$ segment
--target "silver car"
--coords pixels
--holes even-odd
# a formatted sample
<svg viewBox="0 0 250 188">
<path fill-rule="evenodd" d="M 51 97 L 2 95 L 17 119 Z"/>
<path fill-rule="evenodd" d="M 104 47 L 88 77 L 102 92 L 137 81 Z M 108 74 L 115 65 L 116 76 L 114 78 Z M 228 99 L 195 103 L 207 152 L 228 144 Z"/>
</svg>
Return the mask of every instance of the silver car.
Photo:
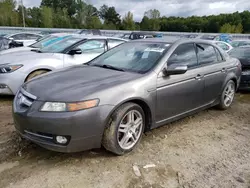
<svg viewBox="0 0 250 188">
<path fill-rule="evenodd" d="M 39 38 L 43 37 L 44 36 L 36 33 L 26 32 L 22 32 L 20 33 L 15 33 L 7 35 L 4 36 L 4 37 L 18 42 L 22 42 L 23 44 L 23 46 L 27 46 L 32 44 L 36 42 Z"/>
<path fill-rule="evenodd" d="M 1 55 L 0 68 L 0 94 L 11 95 L 15 95 L 21 85 L 25 82 L 37 76 L 54 70 L 81 64 L 86 63 L 103 53 L 112 48 L 120 44 L 125 42 L 126 40 L 117 38 L 107 37 L 75 35 L 41 49 L 35 49 L 31 51 L 16 53 L 11 54 Z"/>
<path fill-rule="evenodd" d="M 65 33 L 57 33 L 53 34 L 47 35 L 43 37 L 33 44 L 26 46 L 14 48 L 7 49 L 2 51 L 0 51 L 0 56 L 4 54 L 6 54 L 18 52 L 25 51 L 29 51 L 35 48 L 42 48 L 52 44 L 58 41 L 62 40 L 67 37 L 72 35 L 73 34 Z"/>
<path fill-rule="evenodd" d="M 146 39 L 131 41 L 114 48 L 91 61 L 87 64 L 58 71 L 36 78 L 24 84 L 14 99 L 13 108 L 13 115 L 16 129 L 23 137 L 49 149 L 62 152 L 76 152 L 103 146 L 108 150 L 116 154 L 121 155 L 131 151 L 140 142 L 143 132 L 187 116 L 216 105 L 221 109 L 228 109 L 232 103 L 239 84 L 241 72 L 241 65 L 238 59 L 229 57 L 224 51 L 209 41 L 197 40 L 184 40 L 164 41 L 164 39 Z"/>
</svg>

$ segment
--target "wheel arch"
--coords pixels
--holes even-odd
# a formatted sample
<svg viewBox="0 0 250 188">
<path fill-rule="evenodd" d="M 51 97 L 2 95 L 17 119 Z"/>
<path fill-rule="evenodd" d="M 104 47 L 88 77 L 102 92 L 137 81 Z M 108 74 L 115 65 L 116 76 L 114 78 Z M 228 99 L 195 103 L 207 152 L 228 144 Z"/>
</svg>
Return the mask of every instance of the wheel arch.
<svg viewBox="0 0 250 188">
<path fill-rule="evenodd" d="M 38 68 L 36 69 L 35 69 L 28 73 L 25 79 L 25 83 L 26 82 L 29 76 L 33 73 L 37 71 L 49 71 L 47 72 L 53 71 L 49 68 Z"/>
<path fill-rule="evenodd" d="M 122 101 L 114 107 L 108 115 L 106 120 L 105 125 L 108 126 L 108 124 L 112 115 L 114 112 L 116 110 L 121 106 L 127 103 L 134 103 L 140 106 L 142 109 L 145 115 L 145 131 L 146 131 L 150 130 L 153 122 L 152 109 L 151 110 L 150 106 L 144 99 L 140 98 L 130 98 L 123 101 Z"/>
</svg>

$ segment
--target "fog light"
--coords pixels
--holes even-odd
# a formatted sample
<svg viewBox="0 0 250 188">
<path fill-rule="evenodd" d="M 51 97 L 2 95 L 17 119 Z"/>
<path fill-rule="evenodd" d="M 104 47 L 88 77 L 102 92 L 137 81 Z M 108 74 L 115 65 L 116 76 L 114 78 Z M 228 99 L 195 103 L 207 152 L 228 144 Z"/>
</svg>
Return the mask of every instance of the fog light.
<svg viewBox="0 0 250 188">
<path fill-rule="evenodd" d="M 68 141 L 66 137 L 62 136 L 56 136 L 56 141 L 61 144 L 66 144 Z"/>
</svg>

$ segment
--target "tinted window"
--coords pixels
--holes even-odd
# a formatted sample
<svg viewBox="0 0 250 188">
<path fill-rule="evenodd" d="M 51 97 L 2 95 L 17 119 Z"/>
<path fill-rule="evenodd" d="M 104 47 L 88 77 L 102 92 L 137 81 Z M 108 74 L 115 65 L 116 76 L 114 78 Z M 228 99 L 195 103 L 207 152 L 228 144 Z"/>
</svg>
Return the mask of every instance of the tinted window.
<svg viewBox="0 0 250 188">
<path fill-rule="evenodd" d="M 197 49 L 199 64 L 207 64 L 214 63 L 218 61 L 217 58 L 217 57 L 214 47 L 210 45 L 204 44 L 197 44 Z"/>
<path fill-rule="evenodd" d="M 165 43 L 154 43 L 138 42 L 135 42 L 131 43 L 124 43 L 117 47 L 110 50 L 91 62 L 90 65 L 96 66 L 100 66 L 107 65 L 122 69 L 126 71 L 128 71 L 142 73 L 148 72 L 150 70 L 156 65 L 157 65 L 158 61 L 164 53 L 169 47 L 169 44 Z"/>
<path fill-rule="evenodd" d="M 105 41 L 103 40 L 91 40 L 87 41 L 80 45 L 74 48 L 79 48 L 81 49 L 83 53 L 103 53 L 105 50 Z"/>
<path fill-rule="evenodd" d="M 216 53 L 217 57 L 217 59 L 219 62 L 223 61 L 222 55 L 221 54 L 217 48 L 215 48 Z"/>
<path fill-rule="evenodd" d="M 189 67 L 193 67 L 197 65 L 197 58 L 193 42 L 188 44 L 183 44 L 177 47 L 175 51 L 173 53 L 168 60 L 168 65 L 174 64 L 178 64 L 187 65 Z"/>
</svg>

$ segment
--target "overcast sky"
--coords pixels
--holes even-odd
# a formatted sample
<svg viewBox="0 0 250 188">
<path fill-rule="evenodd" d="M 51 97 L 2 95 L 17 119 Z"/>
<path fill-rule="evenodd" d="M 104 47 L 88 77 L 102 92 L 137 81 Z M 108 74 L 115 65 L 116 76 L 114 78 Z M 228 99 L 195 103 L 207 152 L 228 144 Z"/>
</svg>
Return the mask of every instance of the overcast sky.
<svg viewBox="0 0 250 188">
<path fill-rule="evenodd" d="M 144 12 L 150 9 L 158 9 L 161 13 L 161 15 L 170 16 L 181 16 L 185 17 L 195 15 L 201 16 L 206 15 L 225 13 L 229 13 L 233 12 L 238 11 L 250 10 L 250 0 L 88 0 L 88 2 L 99 8 L 101 5 L 106 4 L 109 6 L 114 6 L 121 16 L 124 16 L 126 12 L 131 11 L 134 15 L 134 20 L 139 21 L 142 19 Z M 25 7 L 39 6 L 41 1 L 42 0 L 23 0 Z"/>
</svg>

